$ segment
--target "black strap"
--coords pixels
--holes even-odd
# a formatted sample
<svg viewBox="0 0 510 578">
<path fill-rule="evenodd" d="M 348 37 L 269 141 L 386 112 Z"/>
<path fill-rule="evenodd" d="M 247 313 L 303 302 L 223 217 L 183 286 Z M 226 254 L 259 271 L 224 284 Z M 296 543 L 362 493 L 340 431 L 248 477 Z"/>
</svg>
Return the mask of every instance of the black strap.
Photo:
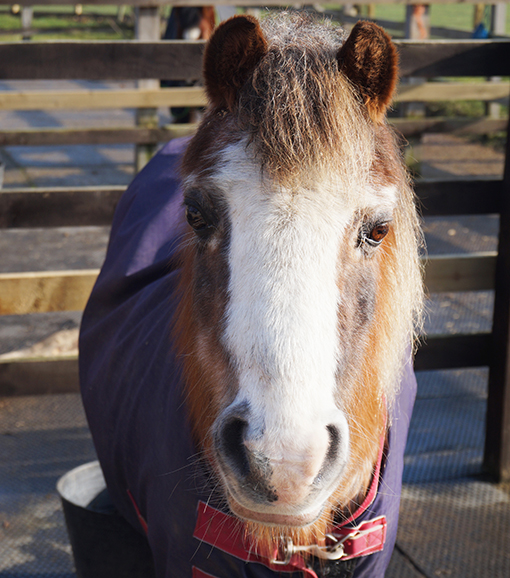
<svg viewBox="0 0 510 578">
<path fill-rule="evenodd" d="M 314 557 L 310 564 L 311 567 L 315 572 L 319 578 L 352 578 L 359 558 L 355 558 L 345 561 L 340 560 L 334 561 L 325 561 Z"/>
</svg>

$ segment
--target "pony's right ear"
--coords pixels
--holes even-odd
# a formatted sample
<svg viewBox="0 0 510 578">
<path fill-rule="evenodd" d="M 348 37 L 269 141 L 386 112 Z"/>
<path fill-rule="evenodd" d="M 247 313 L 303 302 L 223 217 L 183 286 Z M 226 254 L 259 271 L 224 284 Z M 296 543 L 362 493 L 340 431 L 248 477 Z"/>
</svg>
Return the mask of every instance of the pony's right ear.
<svg viewBox="0 0 510 578">
<path fill-rule="evenodd" d="M 257 19 L 248 15 L 240 15 L 231 18 L 220 24 L 211 37 L 205 51 L 203 71 L 207 95 L 212 106 L 232 111 L 237 98 L 238 92 L 267 51 L 267 43 Z"/>
</svg>

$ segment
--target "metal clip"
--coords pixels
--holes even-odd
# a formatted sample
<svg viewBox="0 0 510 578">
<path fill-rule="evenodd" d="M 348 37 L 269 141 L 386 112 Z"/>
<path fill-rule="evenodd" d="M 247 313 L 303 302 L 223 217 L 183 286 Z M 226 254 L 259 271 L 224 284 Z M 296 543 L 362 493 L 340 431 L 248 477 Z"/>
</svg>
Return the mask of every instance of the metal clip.
<svg viewBox="0 0 510 578">
<path fill-rule="evenodd" d="M 284 558 L 280 559 L 274 558 L 269 562 L 276 565 L 285 565 L 289 564 L 293 555 L 300 553 L 307 553 L 324 560 L 339 560 L 345 555 L 343 542 L 353 536 L 351 533 L 340 540 L 330 533 L 325 536 L 333 542 L 331 545 L 325 546 L 319 546 L 318 544 L 300 545 L 294 545 L 291 538 L 288 538 L 282 552 Z"/>
<path fill-rule="evenodd" d="M 351 531 L 343 536 L 329 533 L 325 536 L 330 543 L 324 546 L 319 546 L 318 544 L 300 545 L 294 545 L 291 538 L 288 538 L 285 544 L 276 554 L 274 558 L 270 560 L 271 564 L 280 565 L 288 565 L 291 561 L 293 554 L 305 553 L 310 554 L 320 559 L 333 561 L 338 560 L 346 556 L 352 556 L 349 547 L 345 553 L 344 543 L 348 540 L 354 540 L 370 534 L 376 531 L 380 531 L 384 529 L 385 521 L 384 515 L 370 521 L 371 526 L 364 530 L 366 522 L 362 523 Z M 384 542 L 384 538 L 381 544 L 381 549 Z M 281 559 L 276 558 L 281 554 Z M 353 555 L 358 557 L 360 553 Z M 380 523 L 375 525 L 376 520 Z"/>
<path fill-rule="evenodd" d="M 282 550 L 283 559 L 278 559 L 275 557 L 270 560 L 270 563 L 276 565 L 285 565 L 289 564 L 291 559 L 294 552 L 294 546 L 291 538 L 287 538 L 286 543 Z M 281 552 L 279 551 L 276 553 L 278 554 Z"/>
</svg>

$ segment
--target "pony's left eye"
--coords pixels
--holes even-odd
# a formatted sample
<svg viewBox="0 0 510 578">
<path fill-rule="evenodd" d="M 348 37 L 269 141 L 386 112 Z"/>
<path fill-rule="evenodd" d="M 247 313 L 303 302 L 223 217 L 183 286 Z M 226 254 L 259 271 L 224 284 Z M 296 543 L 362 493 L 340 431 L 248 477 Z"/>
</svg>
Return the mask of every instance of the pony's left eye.
<svg viewBox="0 0 510 578">
<path fill-rule="evenodd" d="M 368 223 L 364 223 L 359 231 L 358 244 L 360 247 L 364 244 L 374 247 L 378 247 L 381 243 L 388 233 L 390 228 L 390 223 L 383 221 L 385 222 L 379 222 L 375 224 Z"/>
<path fill-rule="evenodd" d="M 380 244 L 385 237 L 389 231 L 389 223 L 381 223 L 373 227 L 370 232 L 366 239 L 370 244 L 375 246 Z"/>
<path fill-rule="evenodd" d="M 196 231 L 202 231 L 208 228 L 209 225 L 203 216 L 201 211 L 194 205 L 188 204 L 186 207 L 186 218 L 190 226 Z"/>
</svg>

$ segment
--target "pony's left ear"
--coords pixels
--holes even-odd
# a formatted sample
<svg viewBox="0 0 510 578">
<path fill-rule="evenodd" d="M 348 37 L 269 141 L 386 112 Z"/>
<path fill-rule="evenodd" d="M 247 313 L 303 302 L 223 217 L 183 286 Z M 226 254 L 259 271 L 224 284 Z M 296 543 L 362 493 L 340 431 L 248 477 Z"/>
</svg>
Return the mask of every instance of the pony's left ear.
<svg viewBox="0 0 510 578">
<path fill-rule="evenodd" d="M 211 37 L 205 51 L 203 70 L 206 91 L 210 102 L 215 108 L 226 108 L 232 112 L 239 91 L 267 51 L 267 42 L 257 19 L 249 15 L 240 15 L 231 18 L 220 24 Z"/>
<path fill-rule="evenodd" d="M 398 73 L 398 57 L 396 49 L 390 38 L 382 28 L 372 22 L 360 21 L 353 28 L 350 35 L 337 54 L 339 68 L 350 80 L 359 91 L 371 117 L 376 122 L 381 122 L 391 101 L 396 86 Z"/>
</svg>

